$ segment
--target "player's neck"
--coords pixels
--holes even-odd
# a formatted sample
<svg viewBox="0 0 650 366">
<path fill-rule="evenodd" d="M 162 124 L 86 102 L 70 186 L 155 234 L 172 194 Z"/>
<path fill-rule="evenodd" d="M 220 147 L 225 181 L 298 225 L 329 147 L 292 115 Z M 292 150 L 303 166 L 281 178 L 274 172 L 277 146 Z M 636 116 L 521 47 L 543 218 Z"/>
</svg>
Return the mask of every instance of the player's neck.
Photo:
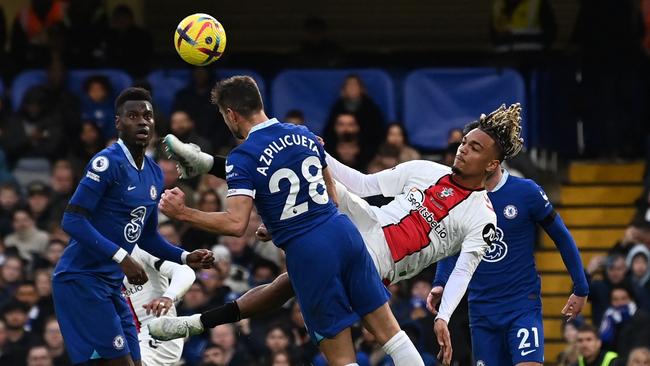
<svg viewBox="0 0 650 366">
<path fill-rule="evenodd" d="M 462 187 L 471 190 L 484 189 L 486 185 L 486 178 L 483 176 L 464 176 L 456 173 L 452 173 L 452 178 L 453 182 Z"/>
<path fill-rule="evenodd" d="M 146 147 L 138 145 L 130 144 L 123 140 L 125 145 L 131 154 L 132 157 L 137 167 L 142 167 L 143 162 L 145 154 Z"/>
<path fill-rule="evenodd" d="M 265 122 L 269 120 L 269 117 L 265 114 L 264 110 L 261 110 L 261 111 L 252 115 L 246 122 L 247 122 L 245 126 L 245 135 L 244 133 L 245 138 L 247 138 L 252 128 L 257 125 Z"/>
<path fill-rule="evenodd" d="M 503 176 L 503 173 L 500 167 L 494 173 L 488 176 L 485 183 L 485 187 L 488 191 L 492 191 L 498 184 L 501 180 Z"/>
</svg>

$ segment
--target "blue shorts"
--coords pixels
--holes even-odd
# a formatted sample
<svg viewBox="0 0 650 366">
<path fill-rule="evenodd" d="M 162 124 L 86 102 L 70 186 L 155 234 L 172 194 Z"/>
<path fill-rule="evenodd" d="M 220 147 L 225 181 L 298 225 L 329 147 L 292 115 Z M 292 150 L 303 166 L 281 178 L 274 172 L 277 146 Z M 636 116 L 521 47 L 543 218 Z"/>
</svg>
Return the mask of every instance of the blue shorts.
<svg viewBox="0 0 650 366">
<path fill-rule="evenodd" d="M 477 365 L 488 366 L 495 366 L 514 365 L 524 362 L 533 362 L 544 363 L 544 334 L 541 308 L 535 307 L 515 311 L 508 313 L 502 313 L 486 316 L 470 316 L 470 325 L 474 359 Z"/>
<path fill-rule="evenodd" d="M 141 360 L 136 327 L 133 320 L 133 316 L 128 304 L 121 293 L 121 285 L 112 286 L 91 275 L 77 275 L 70 277 L 64 275 L 55 277 L 52 283 L 53 298 L 56 314 L 69 356 L 74 364 L 83 363 L 91 359 L 112 359 L 122 357 L 130 354 L 133 360 Z"/>
<path fill-rule="evenodd" d="M 389 292 L 382 283 L 375 266 L 358 231 L 346 215 L 337 214 L 314 230 L 292 240 L 284 246 L 288 272 L 308 330 L 313 341 L 319 342 L 324 338 L 331 338 L 357 322 L 364 316 L 378 308 L 389 300 Z"/>
</svg>

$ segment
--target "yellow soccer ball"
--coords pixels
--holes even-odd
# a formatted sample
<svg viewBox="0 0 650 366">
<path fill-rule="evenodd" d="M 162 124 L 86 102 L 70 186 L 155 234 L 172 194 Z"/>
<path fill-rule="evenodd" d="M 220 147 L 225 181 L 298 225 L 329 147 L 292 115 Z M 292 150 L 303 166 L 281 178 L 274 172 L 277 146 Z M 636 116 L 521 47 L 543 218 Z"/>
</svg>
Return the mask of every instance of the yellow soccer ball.
<svg viewBox="0 0 650 366">
<path fill-rule="evenodd" d="M 174 45 L 176 50 L 183 60 L 193 65 L 202 66 L 208 65 L 220 58 L 224 51 L 226 46 L 226 34 L 222 25 L 213 17 L 207 14 L 197 13 L 184 18 L 178 25 L 174 34 Z"/>
</svg>

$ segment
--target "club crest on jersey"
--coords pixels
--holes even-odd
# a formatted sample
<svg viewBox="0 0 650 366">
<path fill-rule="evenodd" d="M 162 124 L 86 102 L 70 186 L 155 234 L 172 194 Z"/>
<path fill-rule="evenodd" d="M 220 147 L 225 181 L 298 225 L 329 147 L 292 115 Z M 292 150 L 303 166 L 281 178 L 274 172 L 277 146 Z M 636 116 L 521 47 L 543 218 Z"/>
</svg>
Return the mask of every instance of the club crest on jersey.
<svg viewBox="0 0 650 366">
<path fill-rule="evenodd" d="M 518 214 L 518 210 L 516 206 L 512 205 L 507 205 L 504 209 L 503 211 L 504 217 L 508 219 L 512 219 L 516 218 Z"/>
<path fill-rule="evenodd" d="M 478 360 L 476 364 L 476 366 L 485 366 L 485 365 L 484 361 L 480 360 Z"/>
<path fill-rule="evenodd" d="M 114 348 L 114 349 L 118 350 L 118 351 L 123 349 L 125 344 L 125 341 L 123 336 L 121 335 L 117 335 L 113 340 L 112 344 Z"/>
<path fill-rule="evenodd" d="M 97 156 L 91 163 L 91 167 L 94 171 L 99 172 L 103 172 L 107 170 L 109 166 L 109 159 L 104 156 Z"/>
<path fill-rule="evenodd" d="M 489 246 L 482 259 L 483 261 L 492 263 L 500 261 L 507 256 L 508 249 L 508 245 L 503 241 L 503 232 L 500 228 L 494 227 L 491 223 L 485 226 L 483 233 L 483 238 Z"/>
<path fill-rule="evenodd" d="M 156 200 L 157 198 L 157 190 L 155 186 L 153 185 L 151 185 L 150 190 L 150 196 L 152 200 Z"/>
<path fill-rule="evenodd" d="M 454 195 L 454 191 L 453 189 L 449 187 L 445 187 L 440 191 L 436 193 L 437 197 L 443 200 Z"/>
</svg>

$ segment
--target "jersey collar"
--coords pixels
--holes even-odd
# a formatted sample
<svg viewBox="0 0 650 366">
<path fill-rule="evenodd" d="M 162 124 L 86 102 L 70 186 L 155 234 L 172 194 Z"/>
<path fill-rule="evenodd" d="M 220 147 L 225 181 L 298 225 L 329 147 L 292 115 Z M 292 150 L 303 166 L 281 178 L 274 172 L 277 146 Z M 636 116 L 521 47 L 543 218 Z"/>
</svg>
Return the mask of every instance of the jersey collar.
<svg viewBox="0 0 650 366">
<path fill-rule="evenodd" d="M 509 172 L 505 169 L 502 169 L 502 177 L 496 186 L 489 192 L 495 192 L 499 190 L 506 182 L 509 176 Z"/>
<path fill-rule="evenodd" d="M 249 135 L 254 132 L 265 128 L 280 122 L 275 118 L 273 118 L 271 119 L 266 121 L 258 124 L 252 127 L 250 131 L 249 130 Z"/>
<path fill-rule="evenodd" d="M 144 167 L 144 158 L 143 160 L 142 167 L 138 168 L 131 153 L 124 143 L 122 139 L 118 139 L 117 143 L 120 146 L 131 165 L 137 170 L 142 170 Z"/>
</svg>

